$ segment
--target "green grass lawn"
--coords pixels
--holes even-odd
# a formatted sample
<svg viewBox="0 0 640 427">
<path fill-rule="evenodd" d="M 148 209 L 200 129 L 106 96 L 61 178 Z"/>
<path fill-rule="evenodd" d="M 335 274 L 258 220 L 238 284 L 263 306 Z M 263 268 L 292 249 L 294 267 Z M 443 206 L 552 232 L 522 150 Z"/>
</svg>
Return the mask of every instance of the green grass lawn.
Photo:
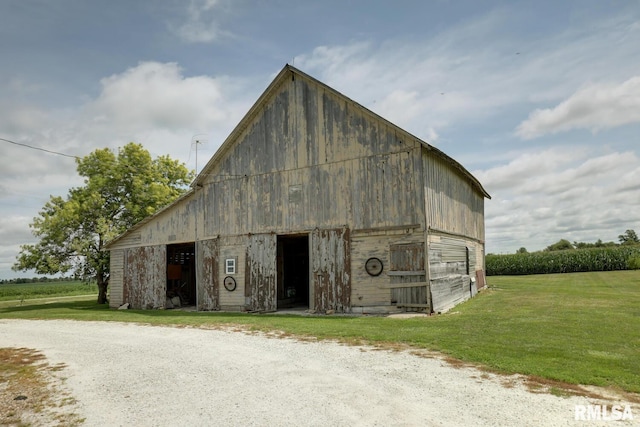
<svg viewBox="0 0 640 427">
<path fill-rule="evenodd" d="M 487 368 L 501 372 L 526 374 L 569 383 L 608 386 L 640 394 L 640 270 L 546 275 L 488 277 L 490 289 L 444 315 L 404 319 L 377 317 L 348 317 L 332 316 L 306 317 L 291 315 L 253 315 L 237 313 L 194 313 L 175 311 L 110 310 L 91 301 L 60 302 L 0 308 L 0 318 L 60 318 L 86 320 L 125 321 L 175 325 L 208 326 L 235 324 L 261 331 L 277 330 L 289 334 L 339 340 L 346 342 L 392 345 L 398 344 L 439 351 L 461 360 L 480 364 Z"/>
<path fill-rule="evenodd" d="M 63 282 L 26 283 L 22 284 L 0 284 L 0 301 L 18 300 L 39 298 L 69 296 L 95 294 L 97 300 L 97 285 L 94 283 L 89 284 L 79 281 L 67 281 Z"/>
</svg>

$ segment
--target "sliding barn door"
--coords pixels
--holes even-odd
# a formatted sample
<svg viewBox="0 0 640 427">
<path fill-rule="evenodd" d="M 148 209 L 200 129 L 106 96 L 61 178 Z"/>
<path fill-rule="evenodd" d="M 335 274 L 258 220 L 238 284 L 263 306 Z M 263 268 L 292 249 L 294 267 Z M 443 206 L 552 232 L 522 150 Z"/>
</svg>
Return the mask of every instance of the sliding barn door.
<svg viewBox="0 0 640 427">
<path fill-rule="evenodd" d="M 277 252 L 277 236 L 274 234 L 258 234 L 249 236 L 246 257 L 245 292 L 248 308 L 253 311 L 275 311 L 277 307 L 277 270 L 276 266 Z"/>
<path fill-rule="evenodd" d="M 131 308 L 140 309 L 156 309 L 165 307 L 166 293 L 166 246 L 162 245 L 144 247 L 128 248 L 124 250 L 123 300 L 126 303 L 130 304 Z"/>
<path fill-rule="evenodd" d="M 311 257 L 313 288 L 313 308 L 317 311 L 335 310 L 337 312 L 349 312 L 351 307 L 350 303 L 351 291 L 351 270 L 350 231 L 346 228 L 341 229 L 316 230 L 311 233 Z"/>
</svg>

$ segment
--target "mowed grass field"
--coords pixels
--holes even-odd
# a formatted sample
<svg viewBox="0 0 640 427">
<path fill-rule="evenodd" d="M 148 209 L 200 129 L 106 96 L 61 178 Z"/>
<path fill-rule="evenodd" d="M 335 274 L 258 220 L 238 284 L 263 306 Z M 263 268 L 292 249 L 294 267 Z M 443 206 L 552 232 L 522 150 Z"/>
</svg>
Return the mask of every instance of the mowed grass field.
<svg viewBox="0 0 640 427">
<path fill-rule="evenodd" d="M 439 351 L 456 359 L 477 364 L 492 371 L 523 374 L 566 383 L 603 386 L 640 394 L 640 270 L 545 275 L 488 277 L 489 289 L 443 315 L 402 319 L 370 316 L 354 317 L 333 316 L 255 315 L 236 313 L 200 313 L 169 310 L 165 311 L 111 310 L 92 301 L 60 302 L 43 305 L 37 304 L 0 308 L 0 318 L 55 318 L 135 322 L 154 324 L 212 327 L 224 325 L 240 325 L 244 330 L 277 331 L 286 335 L 336 340 L 352 344 L 370 344 L 393 348 L 409 347 Z"/>
<path fill-rule="evenodd" d="M 90 284 L 79 281 L 62 281 L 60 282 L 26 283 L 20 284 L 0 284 L 0 301 L 36 299 L 52 297 L 58 297 L 95 294 L 97 300 L 97 284 Z"/>
</svg>

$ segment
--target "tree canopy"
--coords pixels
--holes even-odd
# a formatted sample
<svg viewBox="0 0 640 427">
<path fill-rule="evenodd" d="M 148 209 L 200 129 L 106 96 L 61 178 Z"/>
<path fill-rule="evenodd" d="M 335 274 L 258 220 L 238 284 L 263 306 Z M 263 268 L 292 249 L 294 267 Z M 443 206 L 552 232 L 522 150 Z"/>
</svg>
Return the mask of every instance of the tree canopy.
<svg viewBox="0 0 640 427">
<path fill-rule="evenodd" d="M 619 240 L 622 245 L 633 245 L 640 244 L 640 240 L 637 235 L 635 231 L 631 229 L 627 229 L 624 234 L 618 236 Z"/>
<path fill-rule="evenodd" d="M 99 288 L 98 303 L 106 303 L 109 269 L 109 253 L 102 250 L 106 243 L 130 227 L 173 201 L 186 191 L 194 175 L 184 164 L 167 156 L 160 156 L 154 159 L 140 144 L 130 143 L 115 152 L 107 148 L 99 149 L 76 161 L 78 174 L 84 178 L 84 186 L 70 189 L 66 198 L 52 195 L 31 225 L 32 233 L 41 240 L 35 244 L 22 245 L 16 262 L 13 267 L 14 271 L 34 269 L 38 274 L 54 274 L 72 271 L 79 277 L 96 279 Z"/>
<path fill-rule="evenodd" d="M 545 251 L 556 251 L 561 250 L 574 249 L 574 246 L 569 241 L 565 239 L 562 239 L 557 242 L 545 248 Z"/>
<path fill-rule="evenodd" d="M 601 248 L 608 247 L 613 247 L 621 245 L 640 245 L 640 240 L 633 229 L 627 229 L 625 233 L 618 236 L 620 244 L 613 242 L 604 242 L 599 238 L 595 243 L 581 242 L 575 241 L 572 243 L 566 239 L 561 239 L 557 242 L 546 247 L 543 251 L 554 251 L 576 249 Z M 516 252 L 523 253 L 522 248 Z"/>
</svg>

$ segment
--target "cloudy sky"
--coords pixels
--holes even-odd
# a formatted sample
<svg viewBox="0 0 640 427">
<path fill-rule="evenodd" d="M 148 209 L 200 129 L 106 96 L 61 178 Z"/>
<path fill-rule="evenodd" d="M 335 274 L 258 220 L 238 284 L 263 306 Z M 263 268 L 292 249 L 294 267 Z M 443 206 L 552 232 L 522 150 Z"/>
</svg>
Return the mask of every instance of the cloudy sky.
<svg viewBox="0 0 640 427">
<path fill-rule="evenodd" d="M 194 135 L 209 142 L 198 149 L 200 168 L 283 66 L 288 62 L 451 155 L 474 174 L 493 197 L 486 202 L 486 251 L 505 254 L 523 247 L 537 251 L 562 238 L 574 241 L 614 240 L 628 228 L 640 231 L 640 3 L 632 0 L 521 1 L 435 0 L 396 1 L 350 0 L 139 0 L 88 1 L 84 0 L 4 0 L 0 2 L 0 138 L 81 157 L 99 147 L 117 148 L 131 141 L 142 143 L 153 155 L 169 154 L 195 169 Z M 35 242 L 28 225 L 51 195 L 65 196 L 71 187 L 80 185 L 73 159 L 0 141 L 0 279 L 19 276 L 10 270 L 21 244 Z"/>
</svg>

